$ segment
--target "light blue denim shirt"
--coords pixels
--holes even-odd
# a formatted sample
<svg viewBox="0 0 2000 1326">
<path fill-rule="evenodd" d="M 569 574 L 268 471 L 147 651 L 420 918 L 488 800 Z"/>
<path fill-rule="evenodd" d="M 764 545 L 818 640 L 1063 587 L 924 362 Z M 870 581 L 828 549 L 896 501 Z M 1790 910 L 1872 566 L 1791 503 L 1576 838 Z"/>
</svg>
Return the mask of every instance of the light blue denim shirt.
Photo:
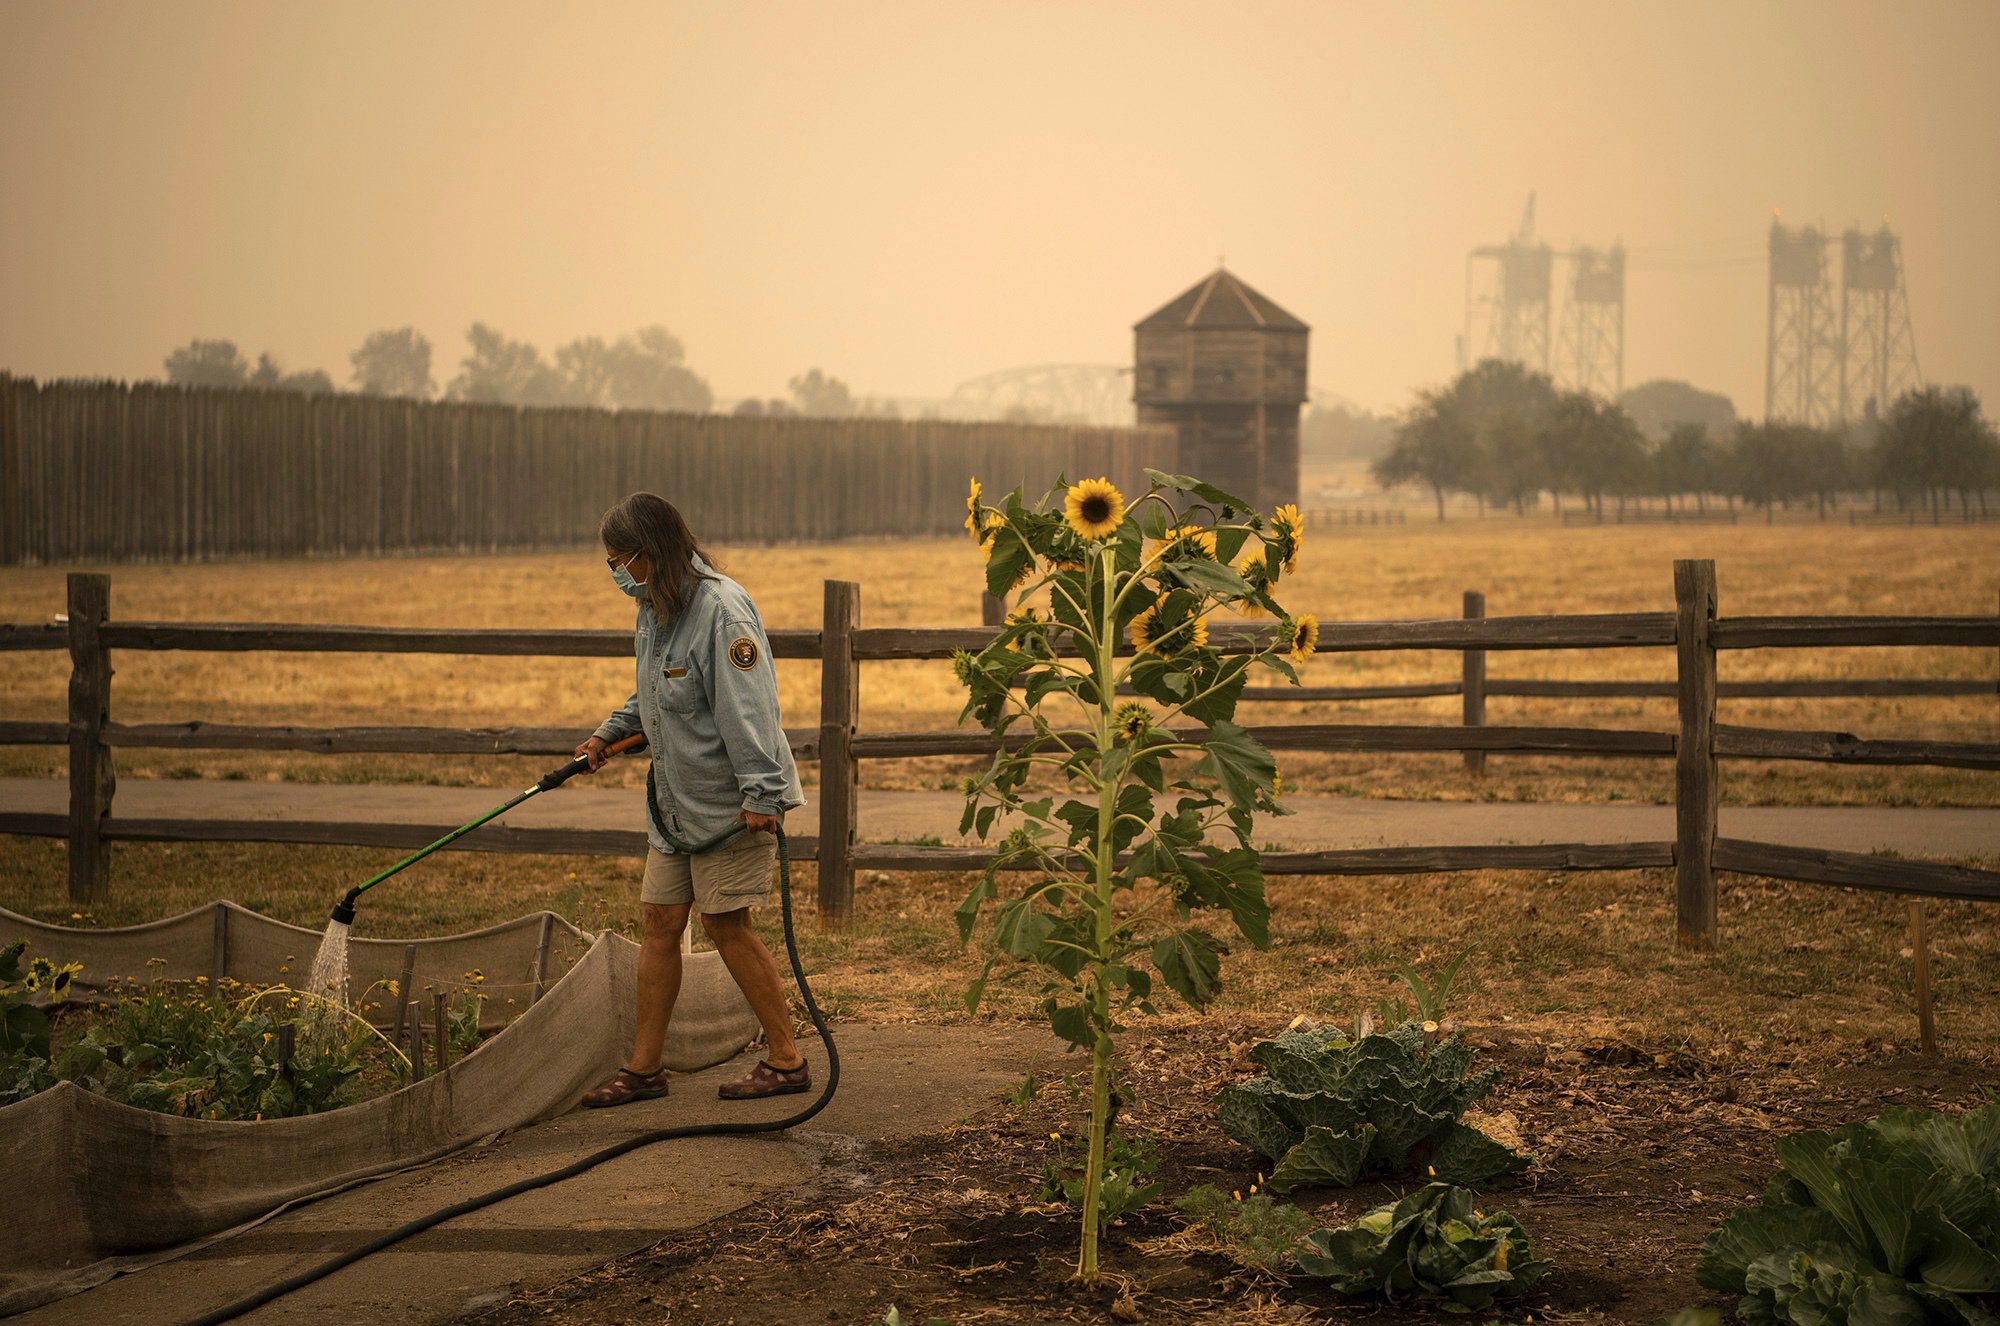
<svg viewBox="0 0 2000 1326">
<path fill-rule="evenodd" d="M 696 581 L 685 609 L 663 626 L 647 596 L 639 596 L 636 623 L 636 690 L 594 733 L 609 743 L 644 729 L 653 766 L 658 816 L 670 832 L 684 841 L 699 842 L 733 824 L 741 809 L 773 816 L 805 805 L 801 784 L 781 722 L 775 671 L 766 632 L 751 598 L 740 585 L 695 558 L 695 565 L 710 577 Z M 648 816 L 647 833 L 652 848 L 672 852 Z"/>
</svg>

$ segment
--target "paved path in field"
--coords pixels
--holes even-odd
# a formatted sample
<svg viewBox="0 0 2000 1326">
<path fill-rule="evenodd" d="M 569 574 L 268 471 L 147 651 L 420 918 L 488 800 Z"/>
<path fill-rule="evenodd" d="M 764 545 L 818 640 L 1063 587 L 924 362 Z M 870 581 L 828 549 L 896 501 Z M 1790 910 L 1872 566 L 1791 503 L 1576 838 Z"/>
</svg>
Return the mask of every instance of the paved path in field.
<svg viewBox="0 0 2000 1326">
<path fill-rule="evenodd" d="M 868 1190 L 868 1144 L 939 1130 L 994 1103 L 998 1088 L 1019 1079 L 1038 1051 L 1055 1046 L 1043 1031 L 997 1023 L 950 1027 L 855 1024 L 837 1030 L 844 1073 L 829 1108 L 799 1131 L 765 1137 L 684 1139 L 639 1149 L 560 1184 L 523 1194 L 420 1234 L 240 1319 L 253 1326 L 318 1326 L 355 1322 L 410 1323 L 449 1319 L 503 1302 L 515 1289 L 544 1287 L 703 1224 L 790 1186 L 830 1182 Z M 748 1057 L 674 1080 L 670 1097 L 601 1111 L 577 1110 L 411 1172 L 390 1176 L 290 1210 L 229 1238 L 9 1320 L 28 1326 L 100 1326 L 103 1322 L 168 1326 L 227 1304 L 422 1215 L 523 1178 L 548 1172 L 641 1132 L 717 1119 L 781 1118 L 810 1096 L 729 1105 L 715 1099 L 714 1085 L 744 1072 Z M 818 1074 L 827 1062 L 817 1041 L 802 1044 Z"/>
<path fill-rule="evenodd" d="M 1665 805 L 1401 801 L 1292 794 L 1285 799 L 1293 815 L 1259 818 L 1254 841 L 1284 850 L 1324 850 L 1384 846 L 1512 843 L 1668 841 L 1674 837 L 1674 808 Z M 149 780 L 127 778 L 117 788 L 114 814 L 127 817 L 419 823 L 447 827 L 470 821 L 512 795 L 506 789 Z M 1719 832 L 1726 837 L 1857 852 L 1892 850 L 1906 855 L 1951 858 L 2000 856 L 2000 808 L 1810 807 L 1723 807 Z M 862 791 L 860 801 L 861 838 L 873 842 L 938 839 L 954 844 L 963 800 L 954 792 Z M 635 829 L 643 823 L 643 792 L 571 786 L 529 801 L 509 814 L 505 822 L 516 827 Z M 58 780 L 0 779 L 0 810 L 48 814 L 67 813 L 67 786 Z M 816 804 L 790 817 L 788 827 L 800 834 L 817 831 Z"/>
</svg>

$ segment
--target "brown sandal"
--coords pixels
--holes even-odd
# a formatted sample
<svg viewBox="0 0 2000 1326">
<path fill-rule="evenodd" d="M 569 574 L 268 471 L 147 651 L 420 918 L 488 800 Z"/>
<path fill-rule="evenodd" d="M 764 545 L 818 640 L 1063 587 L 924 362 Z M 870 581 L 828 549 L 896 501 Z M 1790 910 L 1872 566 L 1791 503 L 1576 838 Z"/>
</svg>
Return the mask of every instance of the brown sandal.
<svg viewBox="0 0 2000 1326">
<path fill-rule="evenodd" d="M 803 1062 L 793 1069 L 778 1069 L 764 1061 L 759 1061 L 746 1076 L 736 1081 L 718 1086 L 717 1093 L 719 1098 L 727 1100 L 753 1099 L 779 1095 L 805 1092 L 811 1088 L 810 1063 Z"/>
<path fill-rule="evenodd" d="M 622 1067 L 607 1083 L 585 1094 L 580 1101 L 587 1108 L 599 1108 L 619 1105 L 638 1100 L 659 1098 L 668 1095 L 667 1074 L 663 1068 L 649 1074 L 642 1074 Z"/>
</svg>

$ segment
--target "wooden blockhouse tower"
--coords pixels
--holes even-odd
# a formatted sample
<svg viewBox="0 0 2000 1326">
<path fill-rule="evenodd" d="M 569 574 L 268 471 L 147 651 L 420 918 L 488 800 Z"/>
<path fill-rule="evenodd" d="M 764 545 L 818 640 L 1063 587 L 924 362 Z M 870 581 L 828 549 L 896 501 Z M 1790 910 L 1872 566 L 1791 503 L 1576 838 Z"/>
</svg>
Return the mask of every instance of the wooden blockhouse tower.
<svg viewBox="0 0 2000 1326">
<path fill-rule="evenodd" d="M 1308 326 L 1224 269 L 1219 269 L 1135 326 L 1135 399 L 1138 423 L 1174 425 L 1180 436 L 1179 470 L 1257 502 L 1266 514 L 1278 504 L 1299 500 L 1299 412 L 1307 397 Z"/>
</svg>

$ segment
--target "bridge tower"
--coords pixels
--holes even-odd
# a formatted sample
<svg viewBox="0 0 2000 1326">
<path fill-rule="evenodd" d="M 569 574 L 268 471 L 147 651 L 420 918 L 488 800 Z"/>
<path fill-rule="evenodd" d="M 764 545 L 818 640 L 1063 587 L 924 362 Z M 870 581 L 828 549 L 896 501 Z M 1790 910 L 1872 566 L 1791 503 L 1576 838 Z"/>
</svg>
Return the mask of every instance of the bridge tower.
<svg viewBox="0 0 2000 1326">
<path fill-rule="evenodd" d="M 1620 243 L 1605 251 L 1582 245 L 1566 256 L 1570 261 L 1570 291 L 1560 326 L 1557 377 L 1574 388 L 1615 400 L 1623 389 L 1625 302 L 1625 251 Z"/>
<path fill-rule="evenodd" d="M 1505 244 L 1476 247 L 1468 257 L 1466 325 L 1460 357 L 1495 358 L 1517 362 L 1546 375 L 1550 370 L 1551 289 L 1554 254 L 1549 244 L 1535 239 L 1535 194 L 1529 194 L 1518 232 Z M 1474 264 L 1492 259 L 1491 279 L 1478 280 Z"/>
<path fill-rule="evenodd" d="M 1841 328 L 1834 311 L 1827 259 L 1829 237 L 1815 226 L 1791 229 L 1774 219 L 1770 232 L 1765 419 L 1831 427 L 1842 418 L 1841 381 L 1845 358 Z"/>
<path fill-rule="evenodd" d="M 1898 237 L 1885 226 L 1871 236 L 1851 228 L 1842 236 L 1843 260 L 1840 335 L 1843 350 L 1839 378 L 1839 416 L 1843 422 L 1866 416 L 1870 402 L 1876 415 L 1886 411 L 1900 395 L 1921 385 L 1917 362 Z"/>
</svg>

